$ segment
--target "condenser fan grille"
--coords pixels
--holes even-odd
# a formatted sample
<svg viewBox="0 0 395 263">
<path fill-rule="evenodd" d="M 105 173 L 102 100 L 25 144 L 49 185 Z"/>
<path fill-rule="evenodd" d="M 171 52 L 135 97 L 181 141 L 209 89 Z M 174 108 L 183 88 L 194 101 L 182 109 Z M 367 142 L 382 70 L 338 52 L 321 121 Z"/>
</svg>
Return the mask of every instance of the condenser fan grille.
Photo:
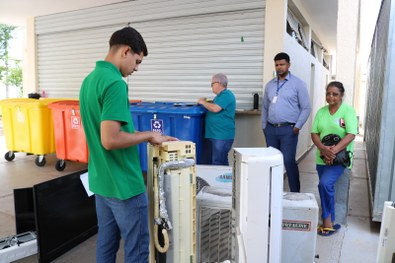
<svg viewBox="0 0 395 263">
<path fill-rule="evenodd" d="M 205 263 L 220 262 L 230 259 L 231 255 L 231 210 L 229 209 L 217 208 L 200 206 L 200 233 L 200 241 L 200 261 Z"/>
</svg>

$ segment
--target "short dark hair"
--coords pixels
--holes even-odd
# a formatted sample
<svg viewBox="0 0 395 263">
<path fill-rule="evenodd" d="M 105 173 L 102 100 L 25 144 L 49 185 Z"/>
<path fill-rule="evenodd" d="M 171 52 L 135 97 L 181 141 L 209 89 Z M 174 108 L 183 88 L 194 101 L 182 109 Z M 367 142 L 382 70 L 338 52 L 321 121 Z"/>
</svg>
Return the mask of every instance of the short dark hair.
<svg viewBox="0 0 395 263">
<path fill-rule="evenodd" d="M 345 91 L 344 87 L 342 83 L 338 81 L 333 81 L 331 82 L 327 85 L 326 90 L 331 87 L 335 87 L 338 88 L 338 89 L 342 95 L 343 95 Z"/>
<path fill-rule="evenodd" d="M 290 62 L 290 58 L 288 54 L 283 52 L 280 52 L 282 53 L 278 53 L 274 58 L 274 61 L 282 60 L 285 59 L 289 64 Z"/>
<path fill-rule="evenodd" d="M 130 46 L 133 52 L 139 54 L 143 52 L 144 56 L 148 56 L 148 51 L 145 43 L 143 38 L 139 32 L 135 29 L 131 27 L 127 26 L 113 33 L 109 41 L 110 48 L 117 45 L 125 45 Z"/>
</svg>

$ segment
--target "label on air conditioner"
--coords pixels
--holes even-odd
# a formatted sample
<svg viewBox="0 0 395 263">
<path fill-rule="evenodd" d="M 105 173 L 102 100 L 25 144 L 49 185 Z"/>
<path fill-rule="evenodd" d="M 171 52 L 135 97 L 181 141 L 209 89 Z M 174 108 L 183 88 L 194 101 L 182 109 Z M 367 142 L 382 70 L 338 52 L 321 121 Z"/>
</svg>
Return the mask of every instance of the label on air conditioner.
<svg viewBox="0 0 395 263">
<path fill-rule="evenodd" d="M 283 220 L 282 225 L 282 230 L 301 231 L 305 231 L 307 232 L 311 230 L 311 221 L 307 221 L 291 220 Z"/>
</svg>

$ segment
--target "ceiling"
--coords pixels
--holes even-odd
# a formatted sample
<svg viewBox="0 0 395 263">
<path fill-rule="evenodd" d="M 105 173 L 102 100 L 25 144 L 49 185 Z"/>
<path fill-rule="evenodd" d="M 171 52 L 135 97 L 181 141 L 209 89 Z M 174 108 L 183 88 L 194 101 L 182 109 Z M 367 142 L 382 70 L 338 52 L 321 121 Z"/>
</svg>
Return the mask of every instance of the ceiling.
<svg viewBox="0 0 395 263">
<path fill-rule="evenodd" d="M 40 16 L 45 15 L 81 9 L 97 6 L 120 2 L 124 2 L 127 0 L 0 0 L 0 23 L 2 23 L 24 27 L 28 17 Z M 330 1 L 326 0 L 299 0 L 305 9 L 310 15 L 311 20 L 315 26 L 315 31 L 320 32 L 325 32 L 325 34 L 318 35 L 327 49 L 336 50 L 336 44 L 337 12 L 337 4 L 338 0 L 334 0 Z"/>
<path fill-rule="evenodd" d="M 58 13 L 67 11 L 71 11 L 81 9 L 98 6 L 120 2 L 126 2 L 126 0 L 0 0 L 0 23 L 2 23 L 24 27 L 25 25 L 26 18 L 30 17 L 39 16 Z"/>
<path fill-rule="evenodd" d="M 313 30 L 319 37 L 321 41 L 324 45 L 326 49 L 331 50 L 336 50 L 337 20 L 338 0 L 330 0 L 332 1 L 324 0 L 300 0 L 308 14 L 309 14 L 314 26 Z M 321 34 L 317 33 L 321 31 Z"/>
</svg>

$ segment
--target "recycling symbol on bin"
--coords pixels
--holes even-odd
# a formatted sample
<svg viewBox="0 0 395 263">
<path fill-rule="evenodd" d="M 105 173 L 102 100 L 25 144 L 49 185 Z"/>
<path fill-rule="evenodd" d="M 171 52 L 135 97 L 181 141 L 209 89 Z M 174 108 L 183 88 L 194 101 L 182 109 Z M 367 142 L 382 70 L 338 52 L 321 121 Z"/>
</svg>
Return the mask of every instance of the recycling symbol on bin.
<svg viewBox="0 0 395 263">
<path fill-rule="evenodd" d="M 164 133 L 163 124 L 163 120 L 159 119 L 151 119 L 151 130 L 157 132 L 159 132 L 163 134 Z"/>
<path fill-rule="evenodd" d="M 74 129 L 79 129 L 81 124 L 80 117 L 78 116 L 71 116 L 71 128 Z"/>
</svg>

